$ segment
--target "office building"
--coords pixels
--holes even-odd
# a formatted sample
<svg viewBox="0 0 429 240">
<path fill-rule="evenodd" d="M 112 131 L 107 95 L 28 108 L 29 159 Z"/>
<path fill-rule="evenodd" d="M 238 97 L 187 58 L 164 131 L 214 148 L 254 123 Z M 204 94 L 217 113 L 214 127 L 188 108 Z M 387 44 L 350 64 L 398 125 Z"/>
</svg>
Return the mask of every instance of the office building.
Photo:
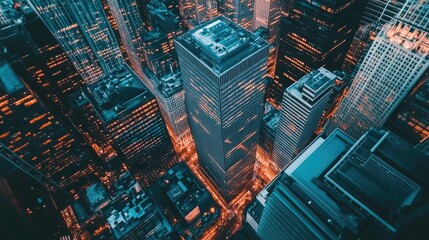
<svg viewBox="0 0 429 240">
<path fill-rule="evenodd" d="M 331 132 L 338 127 L 342 129 L 351 136 L 357 139 L 371 127 L 381 127 L 408 93 L 414 86 L 429 66 L 428 49 L 429 39 L 428 32 L 429 18 L 426 17 L 429 10 L 428 3 L 408 1 L 396 19 L 385 25 L 377 36 L 367 54 L 348 92 L 328 126 L 327 133 Z"/>
<path fill-rule="evenodd" d="M 272 154 L 272 160 L 278 169 L 282 169 L 292 162 L 293 158 L 302 150 L 303 150 L 313 137 L 315 131 L 330 98 L 333 86 L 337 76 L 324 68 L 320 68 L 311 72 L 286 89 L 283 99 L 280 114 L 280 118 L 277 129 Z"/>
<path fill-rule="evenodd" d="M 281 5 L 280 1 L 274 0 L 254 0 L 254 2 L 253 31 L 261 27 L 267 29 L 268 33 L 267 40 L 271 45 L 269 58 L 268 65 L 268 74 L 272 77 L 274 77 L 276 60 L 277 46 L 277 38 L 279 30 L 279 26 L 281 14 Z"/>
<path fill-rule="evenodd" d="M 173 141 L 181 146 L 185 146 L 192 141 L 189 125 L 187 119 L 184 101 L 184 92 L 181 81 L 180 74 L 174 73 L 178 68 L 177 57 L 174 50 L 173 38 L 182 33 L 181 22 L 171 9 L 168 9 L 162 1 L 152 1 L 146 5 L 148 16 L 149 27 L 154 30 L 148 32 L 144 30 L 143 22 L 138 11 L 139 10 L 136 2 L 128 2 L 113 0 L 108 2 L 117 22 L 121 25 L 121 29 L 120 33 L 130 58 L 131 66 L 149 89 L 155 96 L 159 104 L 159 107 L 165 120 Z M 144 58 L 146 62 L 142 65 Z"/>
<path fill-rule="evenodd" d="M 219 208 L 206 188 L 192 172 L 185 162 L 180 162 L 171 168 L 156 181 L 150 188 L 150 192 L 154 200 L 160 207 L 163 212 L 168 212 L 172 215 L 169 219 L 171 224 L 182 239 L 199 239 L 211 224 L 213 224 L 220 214 Z"/>
<path fill-rule="evenodd" d="M 151 82 L 150 89 L 155 95 L 161 112 L 172 139 L 175 143 L 183 147 L 188 146 L 193 140 L 187 116 L 185 104 L 185 92 L 183 88 L 183 84 L 180 72 L 173 72 L 165 75 L 160 79 L 148 69 L 145 69 L 145 77 Z"/>
<path fill-rule="evenodd" d="M 423 76 L 416 86 L 398 107 L 386 123 L 385 127 L 402 138 L 415 147 L 420 148 L 429 143 L 429 69 Z M 428 155 L 428 150 L 424 151 Z"/>
<path fill-rule="evenodd" d="M 262 149 L 264 153 L 265 158 L 271 158 L 271 154 L 273 149 L 276 131 L 280 118 L 280 111 L 275 108 L 268 103 L 265 103 L 265 109 L 264 114 L 262 120 L 260 132 L 259 144 Z"/>
<path fill-rule="evenodd" d="M 8 148 L 24 161 L 29 164 L 69 193 L 74 194 L 86 186 L 87 183 L 93 181 L 96 177 L 98 169 L 91 156 L 85 150 L 82 143 L 77 140 L 72 131 L 47 109 L 34 93 L 27 88 L 18 76 L 15 69 L 22 71 L 23 66 L 19 64 L 10 65 L 7 61 L 2 61 L 0 68 L 0 106 L 2 106 L 0 113 L 1 118 L 0 141 Z M 27 165 L 26 171 L 31 172 L 32 170 Z"/>
<path fill-rule="evenodd" d="M 87 84 L 91 84 L 102 79 L 105 75 L 113 72 L 120 68 L 125 63 L 120 50 L 115 36 L 108 22 L 101 2 L 97 0 L 68 2 L 63 0 L 53 2 L 49 0 L 33 0 L 29 1 L 65 51 L 75 67 Z"/>
<path fill-rule="evenodd" d="M 390 132 L 372 129 L 356 142 L 338 129 L 326 138 L 319 137 L 310 145 L 259 194 L 246 213 L 246 222 L 250 224 L 260 239 L 402 239 L 419 238 L 426 231 L 425 222 L 429 217 L 429 212 L 426 207 L 428 199 L 427 193 L 428 179 L 426 173 L 429 169 L 429 163 L 425 160 L 425 156 L 415 150 L 403 140 Z"/>
<path fill-rule="evenodd" d="M 254 5 L 254 0 L 222 0 L 218 2 L 218 8 L 221 14 L 242 27 L 248 30 L 252 30 L 253 28 Z"/>
<path fill-rule="evenodd" d="M 300 0 L 291 2 L 287 5 L 286 16 L 281 18 L 280 23 L 280 29 L 278 37 L 278 48 L 275 78 L 268 91 L 266 97 L 269 102 L 279 107 L 281 104 L 282 97 L 285 89 L 309 72 L 322 66 L 330 70 L 340 69 L 359 22 L 366 0 L 351 1 L 329 1 L 322 4 Z"/>
<path fill-rule="evenodd" d="M 368 2 L 363 13 L 360 25 L 367 25 L 377 23 L 381 26 L 392 20 L 400 11 L 404 5 L 408 0 L 368 0 Z"/>
<path fill-rule="evenodd" d="M 168 49 L 163 49 L 164 54 L 173 56 L 174 62 L 177 62 L 177 58 L 176 54 L 174 50 L 174 38 L 183 33 L 183 27 L 181 22 L 179 16 L 174 14 L 173 10 L 167 8 L 165 3 L 161 1 L 151 1 L 151 3 L 147 5 L 148 12 L 149 16 L 149 28 L 158 31 L 166 36 L 168 40 Z M 174 69 L 177 69 L 176 63 L 172 63 Z"/>
<path fill-rule="evenodd" d="M 269 47 L 267 43 L 262 39 L 224 18 L 220 17 L 199 26 L 193 30 L 179 36 L 176 40 L 176 49 L 179 59 L 185 92 L 186 109 L 188 113 L 191 129 L 195 142 L 201 168 L 216 187 L 225 202 L 229 203 L 235 197 L 240 194 L 251 181 L 256 149 L 263 110 L 263 98 L 265 86 L 265 77 Z"/>
<path fill-rule="evenodd" d="M 135 0 L 131 1 L 119 0 L 107 0 L 108 5 L 113 17 L 115 21 L 118 26 L 118 31 L 120 35 L 121 41 L 125 48 L 130 64 L 131 68 L 136 72 L 138 76 L 142 78 L 143 74 L 142 65 L 144 61 L 143 46 L 141 36 L 147 31 L 144 27 L 143 21 L 140 15 L 139 8 Z"/>
<path fill-rule="evenodd" d="M 133 71 L 129 67 L 125 65 L 123 71 L 109 77 L 90 86 L 89 87 L 89 94 L 85 95 L 89 100 L 100 118 L 103 125 L 107 130 L 113 141 L 112 145 L 117 152 L 124 160 L 130 171 L 143 185 L 147 186 L 169 168 L 177 162 L 177 157 L 175 153 L 157 103 L 154 96 Z"/>
<path fill-rule="evenodd" d="M 146 61 L 146 66 L 159 78 L 160 78 L 169 73 L 171 73 L 172 69 L 178 69 L 178 64 L 176 54 L 174 53 L 174 49 L 170 46 L 168 37 L 164 34 L 157 30 L 153 30 L 142 36 L 144 50 L 144 54 Z"/>
<path fill-rule="evenodd" d="M 100 139 L 105 138 L 115 151 L 108 156 L 117 154 L 129 168 L 130 172 L 145 185 L 149 184 L 164 171 L 178 161 L 166 128 L 154 96 L 141 81 L 138 77 L 124 62 L 114 35 L 108 23 L 101 4 L 97 1 L 93 3 L 77 1 L 72 4 L 68 4 L 60 1 L 50 5 L 43 1 L 32 1 L 39 14 L 56 37 L 60 37 L 62 47 L 66 49 L 74 49 L 74 53 L 66 52 L 74 63 L 78 71 L 86 81 L 87 87 L 73 98 L 75 104 L 79 107 L 89 109 L 82 114 L 96 124 L 92 127 L 101 135 Z M 76 32 L 75 40 L 70 44 L 59 35 L 64 31 L 58 31 L 65 23 L 73 25 L 66 30 Z M 85 64 L 92 61 L 91 56 L 97 56 L 97 61 L 91 62 L 101 69 L 100 76 L 93 76 L 92 68 L 84 68 L 75 62 L 80 58 Z M 105 149 L 111 152 L 109 145 L 99 151 L 103 154 Z M 87 51 L 80 52 L 80 46 Z M 94 140 L 98 137 L 89 136 Z M 50 17 L 57 15 L 61 16 L 54 18 Z"/>
<path fill-rule="evenodd" d="M 383 25 L 392 20 L 399 12 L 407 0 L 369 0 L 362 16 L 359 28 L 357 30 L 345 59 L 342 69 L 354 78 L 360 65 L 370 46 L 381 29 Z"/>
<path fill-rule="evenodd" d="M 218 11 L 217 2 L 216 0 L 199 0 L 195 1 L 189 0 L 179 0 L 179 6 L 181 15 L 183 19 L 184 24 L 187 29 L 192 29 L 199 25 L 199 24 L 212 19 L 219 15 Z"/>
<path fill-rule="evenodd" d="M 341 69 L 349 74 L 353 79 L 356 74 L 362 62 L 363 58 L 366 54 L 368 50 L 378 33 L 381 27 L 378 23 L 374 23 L 366 25 L 362 25 L 358 28 L 352 41 L 349 49 L 347 53 L 342 66 Z"/>
</svg>

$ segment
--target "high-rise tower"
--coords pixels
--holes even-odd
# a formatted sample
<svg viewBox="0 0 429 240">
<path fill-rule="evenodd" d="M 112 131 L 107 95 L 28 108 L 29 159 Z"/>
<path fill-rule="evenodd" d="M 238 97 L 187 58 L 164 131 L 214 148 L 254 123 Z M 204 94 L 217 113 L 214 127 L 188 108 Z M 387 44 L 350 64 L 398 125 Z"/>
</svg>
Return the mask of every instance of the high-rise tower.
<svg viewBox="0 0 429 240">
<path fill-rule="evenodd" d="M 199 0 L 195 1 L 189 0 L 179 0 L 179 4 L 180 12 L 182 16 L 185 27 L 189 29 L 193 29 L 201 23 L 210 20 L 219 15 L 217 5 L 217 0 Z"/>
<path fill-rule="evenodd" d="M 347 94 L 327 128 L 328 133 L 339 127 L 354 138 L 358 138 L 371 127 L 381 127 L 406 95 L 414 86 L 429 66 L 429 38 L 428 34 L 429 26 L 429 5 L 427 1 L 408 1 L 397 17 L 385 25 L 377 36 L 367 54 Z"/>
<path fill-rule="evenodd" d="M 118 28 L 119 33 L 123 44 L 127 53 L 131 68 L 137 73 L 138 76 L 142 77 L 143 74 L 142 69 L 142 63 L 144 62 L 143 47 L 141 36 L 145 33 L 145 30 L 142 18 L 141 18 L 138 6 L 135 0 L 131 1 L 119 0 L 107 0 L 111 13 L 119 27 Z"/>
<path fill-rule="evenodd" d="M 429 214 L 427 207 L 428 196 L 423 193 L 427 191 L 429 165 L 424 155 L 414 149 L 402 139 L 389 132 L 371 129 L 356 142 L 338 129 L 326 138 L 319 137 L 301 153 L 293 163 L 287 167 L 265 188 L 260 192 L 247 211 L 246 219 L 261 240 L 282 239 L 358 239 L 362 238 L 373 239 L 418 239 L 427 233 L 427 221 Z"/>
<path fill-rule="evenodd" d="M 365 0 L 341 0 L 317 2 L 313 1 L 295 0 L 297 1 L 289 1 L 286 11 L 286 16 L 281 18 L 278 44 L 277 59 L 275 78 L 268 90 L 267 95 L 267 100 L 277 106 L 280 106 L 283 93 L 286 88 L 312 70 L 323 66 L 331 71 L 339 68 L 344 60 L 346 54 L 355 31 L 357 29 L 362 11 L 365 5 Z"/>
<path fill-rule="evenodd" d="M 124 62 L 116 39 L 108 21 L 100 1 L 96 0 L 82 1 L 81 0 L 71 1 L 32 0 L 31 3 L 50 30 L 56 38 L 67 54 L 79 73 L 88 84 L 93 83 L 121 67 Z"/>
<path fill-rule="evenodd" d="M 253 26 L 254 4 L 254 0 L 218 0 L 218 6 L 221 14 L 227 17 L 232 21 L 238 24 L 242 27 L 248 30 L 252 30 Z"/>
<path fill-rule="evenodd" d="M 323 68 L 321 68 L 306 75 L 298 81 L 286 89 L 283 99 L 280 114 L 280 120 L 277 128 L 272 156 L 274 164 L 280 169 L 282 169 L 289 164 L 298 153 L 303 150 L 312 138 L 330 97 L 331 93 L 336 77 L 336 75 Z"/>
<path fill-rule="evenodd" d="M 172 144 L 154 96 L 125 62 L 122 56 L 117 42 L 108 22 L 101 3 L 95 0 L 88 1 L 76 0 L 71 2 L 44 0 L 33 0 L 32 4 L 53 34 L 58 40 L 86 82 L 86 87 L 77 98 L 78 102 L 85 106 L 89 105 L 85 114 L 87 118 L 91 117 L 97 124 L 97 128 L 104 132 L 103 137 L 112 139 L 111 145 L 128 166 L 130 171 L 143 183 L 147 185 L 177 161 Z"/>
<path fill-rule="evenodd" d="M 217 188 L 225 202 L 229 202 L 244 189 L 252 177 L 256 148 L 263 109 L 263 97 L 264 93 L 266 68 L 269 46 L 265 41 L 226 19 L 222 17 L 208 22 L 176 38 L 176 49 L 178 53 L 184 83 L 186 107 L 188 112 L 191 129 L 194 138 L 201 167 Z"/>
<path fill-rule="evenodd" d="M 274 0 L 255 0 L 254 5 L 254 10 L 253 29 L 255 30 L 261 27 L 266 28 L 268 32 L 267 40 L 271 44 L 270 53 L 268 64 L 268 74 L 273 78 L 275 69 L 277 48 L 277 38 L 279 30 L 279 26 L 281 14 L 281 5 L 280 1 Z"/>
</svg>

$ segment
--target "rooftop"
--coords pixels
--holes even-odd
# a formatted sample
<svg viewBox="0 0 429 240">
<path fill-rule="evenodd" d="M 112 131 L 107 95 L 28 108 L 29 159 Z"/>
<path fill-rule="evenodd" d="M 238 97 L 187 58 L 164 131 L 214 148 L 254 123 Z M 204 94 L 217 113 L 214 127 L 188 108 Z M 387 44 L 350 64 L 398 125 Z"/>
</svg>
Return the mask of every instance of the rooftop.
<svg viewBox="0 0 429 240">
<path fill-rule="evenodd" d="M 110 203 L 111 200 L 104 187 L 101 183 L 96 183 L 87 188 L 86 191 L 86 197 L 88 200 L 90 206 L 93 211 L 96 212 L 103 208 L 105 206 Z"/>
<path fill-rule="evenodd" d="M 330 92 L 334 85 L 337 76 L 331 72 L 322 67 L 317 70 L 311 72 L 307 74 L 295 83 L 288 88 L 287 91 L 295 96 L 299 99 L 302 99 L 309 104 L 312 105 L 316 102 L 327 93 Z"/>
<path fill-rule="evenodd" d="M 21 89 L 25 87 L 24 86 L 9 64 L 10 63 L 4 62 L 0 62 L 0 89 L 9 94 Z"/>
<path fill-rule="evenodd" d="M 428 184 L 427 174 L 429 171 L 429 164 L 423 155 L 416 151 L 409 145 L 401 139 L 388 132 L 373 130 L 369 130 L 357 143 L 335 166 L 326 173 L 325 177 L 326 181 L 330 182 L 342 192 L 381 222 L 391 228 L 395 216 L 400 213 L 402 209 L 412 205 L 416 202 L 423 189 L 421 187 Z"/>
<path fill-rule="evenodd" d="M 148 77 L 154 84 L 159 92 L 165 97 L 163 98 L 168 98 L 177 93 L 183 90 L 183 83 L 180 72 L 178 71 L 172 72 L 167 74 L 160 78 L 157 77 L 150 69 L 146 68 L 144 68 L 144 72 Z"/>
<path fill-rule="evenodd" d="M 164 224 L 163 218 L 149 196 L 135 180 L 131 187 L 114 199 L 109 205 L 102 209 L 102 212 L 106 219 L 116 238 L 119 239 L 128 234 L 142 238 L 156 239 L 161 238 L 171 231 L 171 227 Z"/>
<path fill-rule="evenodd" d="M 91 102 L 92 102 L 101 118 L 105 122 L 109 122 L 130 112 L 144 103 L 152 99 L 153 95 L 143 84 L 136 74 L 127 66 L 124 65 L 124 68 L 119 72 L 113 73 L 102 80 L 89 86 L 89 91 L 92 93 L 87 96 Z"/>
<path fill-rule="evenodd" d="M 176 38 L 176 41 L 182 45 L 216 72 L 222 72 L 232 66 L 232 65 L 263 48 L 268 46 L 267 42 L 263 39 L 248 31 L 242 28 L 238 25 L 230 21 L 224 17 L 219 17 L 200 25 L 194 29 Z"/>
<path fill-rule="evenodd" d="M 181 162 L 171 168 L 157 180 L 157 184 L 151 188 L 157 187 L 161 190 L 180 215 L 179 217 L 186 221 L 187 224 L 193 233 L 197 235 L 201 234 L 210 223 L 217 217 L 218 211 L 218 207 L 214 201 L 210 194 L 201 182 L 196 177 L 185 163 Z"/>
</svg>

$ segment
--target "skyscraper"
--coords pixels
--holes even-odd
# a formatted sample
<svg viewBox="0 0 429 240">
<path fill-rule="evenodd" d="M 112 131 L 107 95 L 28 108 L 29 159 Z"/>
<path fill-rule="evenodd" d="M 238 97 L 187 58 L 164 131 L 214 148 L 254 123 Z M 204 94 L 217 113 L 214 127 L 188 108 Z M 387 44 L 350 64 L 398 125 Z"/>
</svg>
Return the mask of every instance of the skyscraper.
<svg viewBox="0 0 429 240">
<path fill-rule="evenodd" d="M 280 114 L 280 120 L 276 132 L 275 140 L 272 155 L 272 160 L 278 169 L 282 169 L 289 164 L 298 153 L 305 148 L 312 138 L 324 111 L 331 94 L 334 83 L 337 76 L 324 68 L 321 68 L 306 75 L 302 78 L 286 89 L 283 99 Z"/>
<path fill-rule="evenodd" d="M 343 70 L 347 71 L 353 79 L 363 59 L 364 54 L 365 55 L 376 36 L 381 29 L 383 25 L 392 20 L 405 4 L 406 0 L 369 0 L 363 14 L 358 30 L 357 30 L 343 64 Z"/>
<path fill-rule="evenodd" d="M 44 22 L 56 38 L 67 54 L 79 73 L 88 85 L 99 80 L 108 74 L 118 69 L 124 62 L 115 36 L 108 22 L 100 1 L 96 0 L 70 2 L 62 0 L 58 1 L 44 0 L 34 0 L 30 1 Z M 51 19 L 50 16 L 56 16 Z"/>
<path fill-rule="evenodd" d="M 165 75 L 161 78 L 159 78 L 152 73 L 149 69 L 145 69 L 145 77 L 150 81 L 152 81 L 151 88 L 157 98 L 160 109 L 170 133 L 173 141 L 182 147 L 187 146 L 193 140 L 188 120 L 185 104 L 185 92 L 183 88 L 183 83 L 180 72 L 173 72 Z"/>
<path fill-rule="evenodd" d="M 242 27 L 248 30 L 253 30 L 254 0 L 218 0 L 218 8 L 221 14 L 227 17 L 232 21 L 238 24 Z"/>
<path fill-rule="evenodd" d="M 195 1 L 189 0 L 179 0 L 179 6 L 182 17 L 186 28 L 192 29 L 199 25 L 199 24 L 204 22 L 210 20 L 219 15 L 217 5 L 217 0 L 199 0 Z"/>
<path fill-rule="evenodd" d="M 203 170 L 215 186 L 225 201 L 229 203 L 235 197 L 248 185 L 252 176 L 256 148 L 263 109 L 263 97 L 264 93 L 266 68 L 269 46 L 263 39 L 259 38 L 223 17 L 208 22 L 176 38 L 176 45 L 184 83 L 186 107 L 188 112 L 191 129 L 195 142 L 200 164 Z"/>
<path fill-rule="evenodd" d="M 368 0 L 367 6 L 365 8 L 361 21 L 361 25 L 365 25 L 372 24 L 376 22 L 380 24 L 381 26 L 392 20 L 400 11 L 404 5 L 408 0 Z"/>
<path fill-rule="evenodd" d="M 356 142 L 338 129 L 326 138 L 319 137 L 307 148 L 259 194 L 246 213 L 246 220 L 252 227 L 260 239 L 396 239 L 419 239 L 427 229 L 426 223 L 429 215 L 427 207 L 428 196 L 423 192 L 427 191 L 429 164 L 423 155 L 414 149 L 403 140 L 390 132 L 372 129 Z"/>
<path fill-rule="evenodd" d="M 112 146 L 134 174 L 143 184 L 148 185 L 160 174 L 178 161 L 154 96 L 141 82 L 139 78 L 125 63 L 113 32 L 110 27 L 100 1 L 74 1 L 70 3 L 63 1 L 56 1 L 34 0 L 32 2 L 41 17 L 56 37 L 86 82 L 87 86 L 77 98 L 77 105 L 87 106 L 85 102 L 89 102 L 89 110 L 86 115 L 91 117 L 104 137 L 112 139 Z"/>
<path fill-rule="evenodd" d="M 125 44 L 132 67 L 157 99 L 161 113 L 164 118 L 172 136 L 172 140 L 180 145 L 185 146 L 192 141 L 192 139 L 186 113 L 184 101 L 184 92 L 181 81 L 180 75 L 177 71 L 178 67 L 177 56 L 174 50 L 173 38 L 182 33 L 181 22 L 171 9 L 168 9 L 162 1 L 152 1 L 145 6 L 148 14 L 148 21 L 152 30 L 148 32 L 144 30 L 143 22 L 139 13 L 136 1 L 109 0 L 109 6 L 118 24 L 121 25 L 120 34 Z M 142 65 L 143 59 L 145 59 L 145 63 Z"/>
<path fill-rule="evenodd" d="M 341 128 L 352 137 L 358 138 L 371 127 L 381 127 L 420 78 L 429 66 L 428 52 L 429 38 L 428 34 L 429 19 L 427 15 L 429 11 L 429 6 L 427 2 L 421 2 L 407 1 L 397 18 L 386 24 L 377 36 L 367 54 L 347 94 L 327 128 L 329 134 L 337 127 Z"/>
<path fill-rule="evenodd" d="M 276 62 L 277 44 L 277 39 L 281 14 L 281 5 L 280 1 L 274 0 L 254 0 L 254 10 L 253 29 L 255 30 L 260 27 L 264 27 L 268 30 L 268 34 L 267 41 L 271 44 L 270 55 L 268 63 L 268 73 L 272 77 L 274 77 L 275 66 Z"/>
<path fill-rule="evenodd" d="M 408 142 L 418 148 L 422 147 L 425 145 L 429 145 L 429 69 L 428 69 L 416 86 L 398 107 L 388 120 L 385 125 L 387 129 L 400 136 Z M 425 154 L 429 155 L 429 151 L 426 150 Z"/>
<path fill-rule="evenodd" d="M 143 47 L 141 36 L 145 33 L 145 30 L 142 18 L 141 18 L 138 6 L 135 0 L 131 1 L 119 0 L 107 0 L 110 10 L 116 22 L 119 26 L 118 30 L 123 44 L 127 53 L 130 65 L 137 74 L 141 79 L 143 74 L 142 69 L 142 63 L 144 62 Z"/>
<path fill-rule="evenodd" d="M 365 0 L 345 0 L 328 1 L 321 3 L 313 1 L 310 3 L 304 0 L 290 1 L 286 10 L 286 16 L 281 18 L 280 25 L 277 59 L 275 78 L 267 93 L 267 100 L 277 106 L 280 106 L 283 93 L 286 88 L 312 70 L 323 66 L 331 71 L 339 68 L 344 60 L 346 54 L 355 31 L 357 29 L 360 17 L 364 6 Z"/>
<path fill-rule="evenodd" d="M 123 72 L 117 72 L 109 77 L 90 86 L 89 92 L 86 96 L 90 101 L 101 120 L 103 125 L 108 131 L 109 135 L 113 138 L 113 145 L 128 166 L 131 173 L 142 183 L 147 186 L 169 168 L 177 162 L 177 157 L 174 150 L 158 105 L 154 96 L 133 71 L 125 64 Z"/>
</svg>

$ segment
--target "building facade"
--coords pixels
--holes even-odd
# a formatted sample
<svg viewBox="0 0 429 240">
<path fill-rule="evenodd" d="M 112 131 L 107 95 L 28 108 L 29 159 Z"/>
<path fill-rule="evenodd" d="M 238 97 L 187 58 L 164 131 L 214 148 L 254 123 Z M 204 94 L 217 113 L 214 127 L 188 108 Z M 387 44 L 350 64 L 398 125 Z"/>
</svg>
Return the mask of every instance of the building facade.
<svg viewBox="0 0 429 240">
<path fill-rule="evenodd" d="M 144 27 L 143 21 L 140 15 L 139 8 L 136 1 L 112 0 L 107 0 L 109 8 L 115 21 L 119 26 L 118 30 L 120 35 L 121 41 L 125 48 L 132 69 L 136 72 L 138 76 L 142 77 L 143 73 L 142 66 L 143 61 L 144 63 L 143 46 L 141 37 L 146 31 Z"/>
<path fill-rule="evenodd" d="M 281 14 L 281 5 L 280 1 L 274 0 L 255 0 L 254 3 L 253 31 L 261 27 L 266 28 L 268 32 L 267 41 L 271 44 L 269 61 L 268 62 L 268 74 L 272 77 L 274 77 L 277 51 L 277 38 L 279 30 L 279 26 Z"/>
<path fill-rule="evenodd" d="M 225 202 L 229 202 L 246 188 L 252 177 L 256 149 L 263 110 L 263 99 L 265 84 L 266 65 L 268 56 L 268 45 L 263 39 L 259 38 L 223 17 L 221 17 L 206 23 L 182 35 L 176 39 L 176 49 L 178 53 L 184 85 L 186 106 L 188 113 L 191 129 L 195 142 L 200 164 L 205 173 L 216 187 Z"/>
<path fill-rule="evenodd" d="M 179 0 L 179 5 L 180 11 L 185 27 L 189 29 L 192 29 L 199 25 L 199 24 L 212 19 L 219 15 L 218 8 L 216 0 L 199 0 L 195 1 L 189 0 Z"/>
<path fill-rule="evenodd" d="M 429 50 L 427 47 L 429 40 L 428 34 L 429 18 L 425 17 L 428 11 L 428 7 L 427 3 L 414 3 L 414 1 L 409 1 L 400 12 L 398 18 L 386 24 L 377 36 L 363 61 L 351 86 L 349 91 L 340 105 L 335 115 L 327 128 L 328 133 L 332 132 L 337 126 L 354 138 L 358 138 L 371 127 L 381 127 L 386 121 L 403 99 L 418 81 L 429 66 L 428 54 Z"/>
<path fill-rule="evenodd" d="M 116 39 L 106 17 L 102 4 L 98 1 L 76 1 L 69 3 L 62 1 L 52 1 L 36 0 L 31 2 L 40 16 L 64 49 L 80 74 L 86 82 L 86 87 L 75 99 L 77 104 L 89 109 L 83 114 L 88 119 L 92 118 L 96 124 L 96 132 L 101 132 L 104 138 L 111 139 L 111 146 L 129 168 L 131 173 L 146 186 L 164 171 L 178 161 L 154 96 L 125 62 Z"/>
<path fill-rule="evenodd" d="M 232 21 L 236 23 L 242 27 L 248 30 L 252 30 L 253 28 L 254 5 L 254 0 L 218 0 L 218 8 L 220 12 L 223 16 L 227 17 Z"/>
</svg>

